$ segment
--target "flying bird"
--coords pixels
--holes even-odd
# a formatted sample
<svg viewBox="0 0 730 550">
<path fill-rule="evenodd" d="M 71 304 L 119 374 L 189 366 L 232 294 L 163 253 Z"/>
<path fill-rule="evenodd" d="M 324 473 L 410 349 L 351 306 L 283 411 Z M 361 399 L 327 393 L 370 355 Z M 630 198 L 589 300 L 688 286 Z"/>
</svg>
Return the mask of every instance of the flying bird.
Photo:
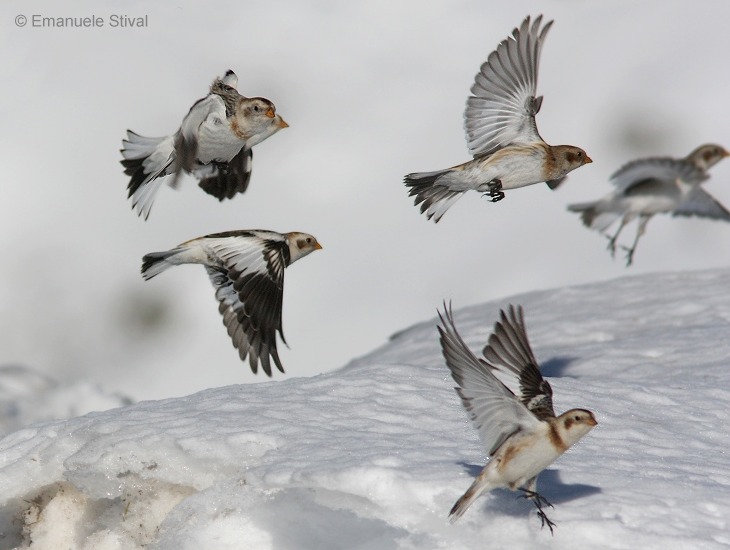
<svg viewBox="0 0 730 550">
<path fill-rule="evenodd" d="M 551 386 L 542 376 L 527 337 L 522 306 L 510 306 L 507 312 L 503 311 L 483 351 L 484 359 L 476 358 L 457 331 L 450 308 L 444 304 L 444 313 L 439 312 L 441 323 L 439 328 L 441 346 L 446 363 L 458 386 L 456 390 L 490 456 L 489 461 L 462 497 L 458 499 L 448 515 L 453 524 L 482 493 L 498 488 L 523 491 L 525 497 L 531 499 L 536 506 L 543 526 L 547 524 L 552 533 L 554 524 L 545 514 L 542 506 L 552 506 L 536 489 L 537 476 L 592 429 L 597 423 L 593 413 L 584 409 L 572 409 L 556 417 L 553 407 Z M 512 380 L 519 385 L 519 394 L 515 395 L 494 373 Z"/>
<path fill-rule="evenodd" d="M 542 16 L 538 16 L 533 23 L 528 15 L 521 25 L 490 54 L 475 78 L 464 114 L 464 122 L 469 152 L 475 159 L 444 170 L 407 174 L 404 181 L 421 212 L 437 223 L 447 210 L 469 189 L 483 193 L 493 202 L 503 199 L 505 191 L 545 181 L 551 188 L 555 188 L 569 172 L 592 161 L 582 149 L 568 145 L 550 146 L 538 134 L 535 118 L 544 98 L 536 95 L 539 60 L 544 39 L 553 22 L 548 22 L 541 28 Z"/>
<path fill-rule="evenodd" d="M 615 256 L 617 238 L 627 224 L 638 218 L 637 232 L 631 247 L 623 247 L 626 251 L 626 265 L 631 266 L 638 241 L 645 231 L 647 224 L 654 214 L 670 213 L 674 216 L 697 216 L 726 221 L 730 221 L 730 212 L 700 186 L 709 178 L 708 169 L 730 154 L 722 147 L 715 144 L 706 144 L 697 148 L 684 158 L 655 157 L 635 160 L 626 164 L 610 177 L 616 189 L 598 201 L 568 205 L 568 210 L 580 213 L 583 223 L 588 227 L 603 233 L 615 222 L 619 221 L 618 230 L 609 237 L 608 250 Z"/>
<path fill-rule="evenodd" d="M 283 298 L 284 269 L 299 259 L 322 247 L 312 235 L 300 232 L 280 233 L 263 230 L 240 230 L 213 234 L 187 241 L 168 251 L 150 253 L 143 257 L 142 272 L 144 279 L 148 280 L 172 266 L 183 264 L 203 264 L 215 289 L 220 311 L 229 335 L 242 361 L 248 356 L 251 369 L 256 374 L 260 362 L 264 372 L 271 377 L 271 359 L 280 372 L 284 372 L 276 347 L 276 331 L 285 344 L 281 319 Z"/>
<path fill-rule="evenodd" d="M 246 190 L 251 176 L 253 147 L 288 125 L 276 112 L 275 106 L 270 100 L 260 97 L 247 98 L 237 91 L 238 78 L 230 69 L 222 78 L 218 78 L 211 84 L 208 95 L 193 104 L 177 132 L 169 137 L 146 138 L 128 129 L 122 151 L 124 172 L 129 176 L 128 195 L 139 215 L 147 219 L 163 177 L 174 174 L 169 183 L 175 188 L 182 173 L 186 172 L 195 176 L 203 190 L 222 201 Z"/>
</svg>

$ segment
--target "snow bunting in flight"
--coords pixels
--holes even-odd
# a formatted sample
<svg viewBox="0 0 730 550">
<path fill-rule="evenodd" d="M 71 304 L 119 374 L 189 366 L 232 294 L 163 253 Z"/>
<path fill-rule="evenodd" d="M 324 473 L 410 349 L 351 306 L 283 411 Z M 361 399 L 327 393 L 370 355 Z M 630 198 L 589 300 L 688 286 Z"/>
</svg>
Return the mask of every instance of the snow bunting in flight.
<svg viewBox="0 0 730 550">
<path fill-rule="evenodd" d="M 700 184 L 709 178 L 708 169 L 730 154 L 721 145 L 707 144 L 699 147 L 683 159 L 660 157 L 641 159 L 629 162 L 610 177 L 617 189 L 601 199 L 593 202 L 568 205 L 568 210 L 581 213 L 582 222 L 588 227 L 603 233 L 615 222 L 620 220 L 617 231 L 609 239 L 608 249 L 614 257 L 617 239 L 623 227 L 638 217 L 637 232 L 631 247 L 625 247 L 627 266 L 631 265 L 638 241 L 645 231 L 647 223 L 654 214 L 671 212 L 673 216 L 697 216 L 730 221 L 730 212 L 709 194 L 701 188 Z"/>
<path fill-rule="evenodd" d="M 154 138 L 142 137 L 129 129 L 121 151 L 124 158 L 121 162 L 127 175 L 131 176 L 128 188 L 133 207 L 147 219 L 163 176 L 175 174 L 169 185 L 175 187 L 182 172 L 190 173 L 200 180 L 199 185 L 203 190 L 221 200 L 245 192 L 250 179 L 252 167 L 252 147 L 289 125 L 275 111 L 275 105 L 267 99 L 259 97 L 250 98 L 242 96 L 236 89 L 238 80 L 234 72 L 229 70 L 222 79 L 216 79 L 212 84 L 208 95 L 195 103 L 183 120 L 180 129 L 172 136 Z"/>
<path fill-rule="evenodd" d="M 292 232 L 284 234 L 262 230 L 239 230 L 208 235 L 188 241 L 169 251 L 149 253 L 143 257 L 142 274 L 146 281 L 175 264 L 203 264 L 215 289 L 224 323 L 242 361 L 248 356 L 251 369 L 256 374 L 259 360 L 265 373 L 271 377 L 271 358 L 279 371 L 284 372 L 276 347 L 276 330 L 285 344 L 281 320 L 283 296 L 284 269 L 297 260 L 322 247 L 314 237 L 306 233 Z"/>
<path fill-rule="evenodd" d="M 545 181 L 552 188 L 556 187 L 569 172 L 592 161 L 581 148 L 567 145 L 552 146 L 545 143 L 538 132 L 534 117 L 539 111 L 544 97 L 536 95 L 538 67 L 543 41 L 553 21 L 540 28 L 542 16 L 537 17 L 532 25 L 528 15 L 519 29 L 514 29 L 513 36 L 503 40 L 482 66 L 471 89 L 473 95 L 468 98 L 464 118 L 469 152 L 474 156 L 473 160 L 445 170 L 408 174 L 404 180 L 421 211 L 437 222 L 465 191 L 474 190 L 487 195 L 495 202 L 504 198 L 504 191 Z"/>
<path fill-rule="evenodd" d="M 543 505 L 552 505 L 536 491 L 537 476 L 569 448 L 589 432 L 597 423 L 591 411 L 573 408 L 556 418 L 553 408 L 551 387 L 541 374 L 527 337 L 522 308 L 510 306 L 508 312 L 503 311 L 483 351 L 484 359 L 477 358 L 466 345 L 456 329 L 451 311 L 445 305 L 439 330 L 443 354 L 454 379 L 458 385 L 456 389 L 490 456 L 490 460 L 466 492 L 451 509 L 449 519 L 454 523 L 482 493 L 498 488 L 519 489 L 536 504 L 543 526 L 547 524 L 551 531 L 554 525 L 543 512 Z M 519 384 L 519 396 L 515 394 L 496 377 L 495 372 Z"/>
</svg>

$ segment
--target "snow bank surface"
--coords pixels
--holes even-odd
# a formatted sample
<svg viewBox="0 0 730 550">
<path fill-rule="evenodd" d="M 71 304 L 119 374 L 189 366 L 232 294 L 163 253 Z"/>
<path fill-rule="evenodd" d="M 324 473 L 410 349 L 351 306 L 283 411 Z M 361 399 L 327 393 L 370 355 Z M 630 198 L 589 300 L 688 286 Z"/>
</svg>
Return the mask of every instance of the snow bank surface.
<svg viewBox="0 0 730 550">
<path fill-rule="evenodd" d="M 548 513 L 557 524 L 554 536 L 541 527 L 532 504 L 505 490 L 483 496 L 455 526 L 448 523 L 447 512 L 486 461 L 475 430 L 468 424 L 441 356 L 434 318 L 396 334 L 387 345 L 335 372 L 311 378 L 212 389 L 182 398 L 146 402 L 70 419 L 27 426 L 0 439 L 0 548 L 124 550 L 141 548 L 163 550 L 208 549 L 417 549 L 520 548 L 710 549 L 730 546 L 730 431 L 730 371 L 730 270 L 646 275 L 608 282 L 521 295 L 508 300 L 460 309 L 454 304 L 457 327 L 475 352 L 481 349 L 502 305 L 523 303 L 531 343 L 553 388 L 556 412 L 581 406 L 594 411 L 600 425 L 540 476 L 537 487 L 556 507 Z"/>
<path fill-rule="evenodd" d="M 121 395 L 107 393 L 97 386 L 88 382 L 76 381 L 60 383 L 42 373 L 21 365 L 2 365 L 0 369 L 0 436 L 31 423 L 82 415 L 92 411 L 102 410 L 131 404 L 133 400 Z"/>
</svg>

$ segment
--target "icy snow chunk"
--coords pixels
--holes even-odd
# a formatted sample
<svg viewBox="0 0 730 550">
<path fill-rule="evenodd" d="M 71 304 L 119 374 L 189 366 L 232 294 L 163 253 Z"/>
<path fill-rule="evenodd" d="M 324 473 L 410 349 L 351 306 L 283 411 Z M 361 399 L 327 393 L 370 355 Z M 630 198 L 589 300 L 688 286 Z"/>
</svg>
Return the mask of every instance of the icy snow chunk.
<svg viewBox="0 0 730 550">
<path fill-rule="evenodd" d="M 23 542 L 35 550 L 54 550 L 65 548 L 84 550 L 123 549 L 143 548 L 156 538 L 159 525 L 174 506 L 194 491 L 189 488 L 167 486 L 158 482 L 142 483 L 138 482 L 127 483 L 124 495 L 116 499 L 92 499 L 71 484 L 65 483 L 52 486 L 29 502 L 29 506 L 23 513 Z"/>
</svg>

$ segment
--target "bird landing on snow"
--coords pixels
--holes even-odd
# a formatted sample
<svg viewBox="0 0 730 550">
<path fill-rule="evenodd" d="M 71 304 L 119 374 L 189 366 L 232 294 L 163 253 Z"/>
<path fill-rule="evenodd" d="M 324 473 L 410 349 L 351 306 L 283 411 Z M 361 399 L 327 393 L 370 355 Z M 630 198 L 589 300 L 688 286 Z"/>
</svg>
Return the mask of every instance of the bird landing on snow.
<svg viewBox="0 0 730 550">
<path fill-rule="evenodd" d="M 208 95 L 195 103 L 184 118 L 180 127 L 174 135 L 156 138 L 144 137 L 128 129 L 127 139 L 123 140 L 122 161 L 126 174 L 131 177 L 128 187 L 128 195 L 139 215 L 147 219 L 163 177 L 175 174 L 168 184 L 175 188 L 183 171 L 195 175 L 202 189 L 220 200 L 229 199 L 246 190 L 250 179 L 252 167 L 252 150 L 254 146 L 288 125 L 276 112 L 274 104 L 269 100 L 261 97 L 247 98 L 237 91 L 237 76 L 229 69 L 223 78 L 216 79 L 210 87 Z"/>
<path fill-rule="evenodd" d="M 543 526 L 547 524 L 552 533 L 554 524 L 545 514 L 543 506 L 552 506 L 536 489 L 537 476 L 598 424 L 592 412 L 584 409 L 572 409 L 556 417 L 553 407 L 551 386 L 542 376 L 527 337 L 522 308 L 510 306 L 507 312 L 503 311 L 483 351 L 484 360 L 474 355 L 457 332 L 451 310 L 444 303 L 444 313 L 438 312 L 442 325 L 438 327 L 442 350 L 447 365 L 458 386 L 456 390 L 490 457 L 489 462 L 450 511 L 449 518 L 452 523 L 459 519 L 480 495 L 497 488 L 523 491 L 525 497 L 531 499 L 536 507 Z M 494 373 L 511 379 L 519 385 L 519 395 L 515 395 Z"/>
<path fill-rule="evenodd" d="M 635 160 L 626 164 L 610 177 L 616 189 L 598 201 L 568 205 L 568 210 L 580 213 L 583 223 L 588 227 L 603 233 L 615 222 L 620 221 L 617 231 L 609 237 L 608 250 L 615 256 L 617 239 L 623 228 L 638 217 L 637 231 L 631 247 L 623 247 L 626 251 L 626 265 L 631 266 L 638 242 L 652 216 L 662 213 L 670 213 L 674 216 L 695 216 L 730 221 L 730 212 L 700 186 L 709 178 L 708 169 L 730 154 L 721 146 L 714 144 L 706 144 L 697 148 L 684 158 L 655 157 Z"/>
<path fill-rule="evenodd" d="M 229 335 L 242 361 L 248 356 L 251 369 L 256 374 L 260 362 L 265 373 L 270 377 L 272 360 L 280 372 L 284 372 L 277 350 L 276 334 L 277 330 L 283 342 L 282 313 L 284 277 L 285 268 L 314 251 L 323 248 L 312 235 L 300 232 L 280 233 L 263 230 L 240 230 L 208 235 L 185 242 L 171 250 L 147 254 L 143 257 L 142 274 L 146 281 L 172 266 L 183 264 L 203 264 L 216 291 L 220 312 Z"/>
<path fill-rule="evenodd" d="M 495 202 L 504 198 L 504 191 L 545 181 L 552 189 L 558 186 L 569 172 L 592 161 L 582 149 L 568 145 L 550 146 L 538 134 L 535 118 L 542 104 L 543 96 L 536 96 L 539 59 L 544 39 L 553 22 L 548 22 L 541 28 L 542 16 L 538 16 L 532 23 L 529 15 L 521 25 L 490 54 L 475 78 L 464 114 L 464 121 L 469 151 L 475 159 L 445 170 L 407 174 L 404 181 L 421 212 L 437 223 L 447 210 L 469 189 L 483 193 Z"/>
</svg>

